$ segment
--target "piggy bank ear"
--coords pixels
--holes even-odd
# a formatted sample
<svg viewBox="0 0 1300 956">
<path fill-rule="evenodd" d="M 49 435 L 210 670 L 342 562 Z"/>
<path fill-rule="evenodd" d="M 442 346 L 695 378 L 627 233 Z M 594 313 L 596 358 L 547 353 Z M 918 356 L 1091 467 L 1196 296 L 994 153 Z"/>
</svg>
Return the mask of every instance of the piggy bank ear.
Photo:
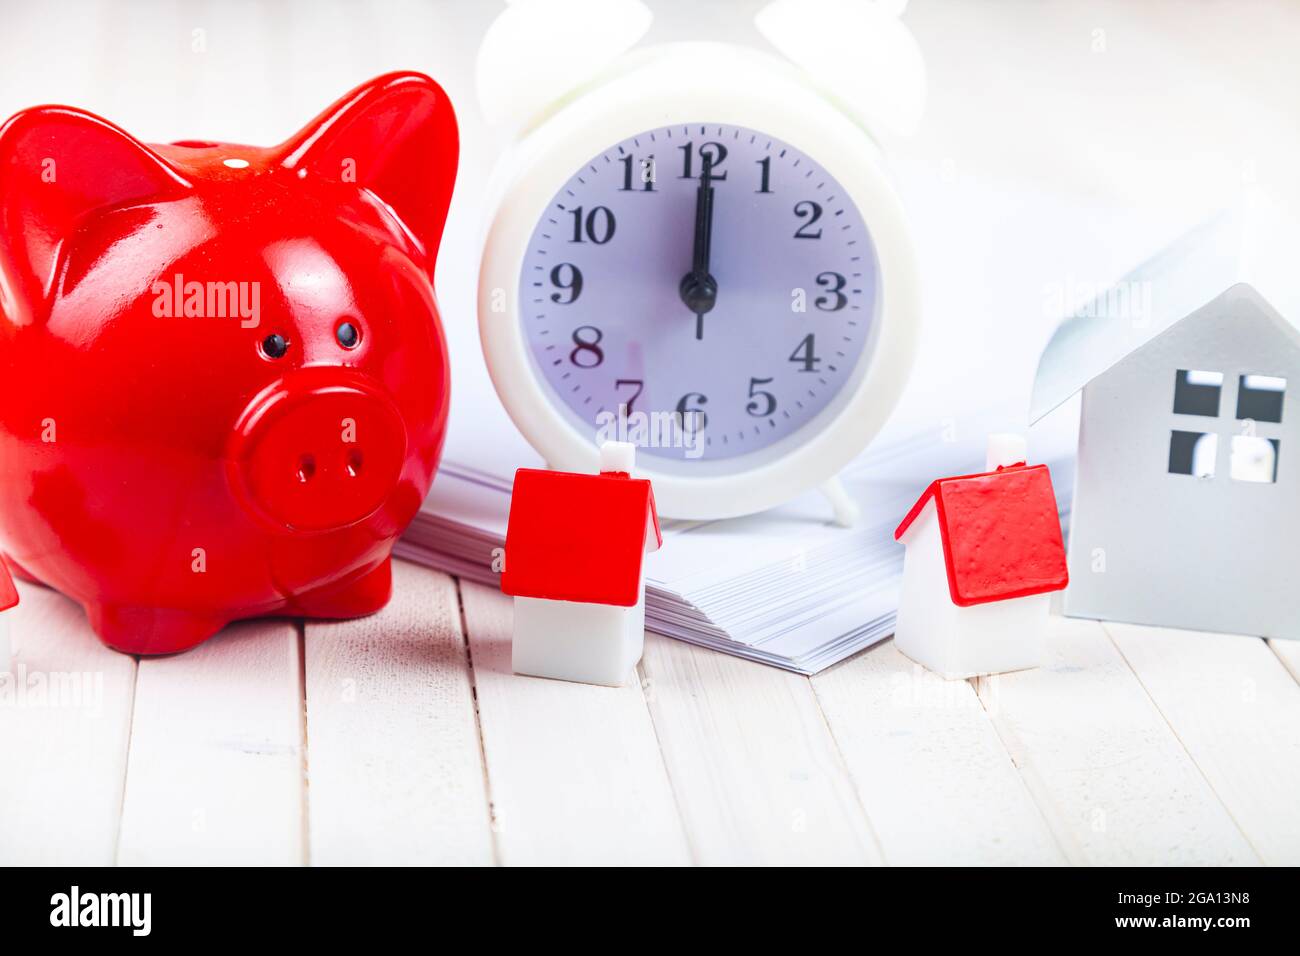
<svg viewBox="0 0 1300 956">
<path fill-rule="evenodd" d="M 0 309 L 12 317 L 30 320 L 33 303 L 45 301 L 54 285 L 62 249 L 80 225 L 92 213 L 112 207 L 183 194 L 190 184 L 159 155 L 120 129 L 95 115 L 67 107 L 41 107 L 17 113 L 0 128 Z"/>
<path fill-rule="evenodd" d="M 283 145 L 283 165 L 304 177 L 311 176 L 338 182 L 351 182 L 370 191 L 395 214 L 401 225 L 426 256 L 428 271 L 432 271 L 452 194 L 458 161 L 458 133 L 454 111 L 441 86 L 423 74 L 407 72 L 387 74 L 360 86 L 334 104 Z"/>
</svg>

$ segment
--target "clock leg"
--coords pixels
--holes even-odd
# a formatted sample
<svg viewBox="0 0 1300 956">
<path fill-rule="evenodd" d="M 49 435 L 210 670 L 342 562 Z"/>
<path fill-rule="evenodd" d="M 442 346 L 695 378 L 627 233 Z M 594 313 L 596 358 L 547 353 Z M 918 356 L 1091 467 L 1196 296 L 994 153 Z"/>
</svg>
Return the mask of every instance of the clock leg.
<svg viewBox="0 0 1300 956">
<path fill-rule="evenodd" d="M 821 485 L 819 490 L 826 496 L 833 510 L 835 524 L 847 528 L 854 526 L 860 517 L 860 508 L 848 493 L 841 480 L 837 475 Z"/>
</svg>

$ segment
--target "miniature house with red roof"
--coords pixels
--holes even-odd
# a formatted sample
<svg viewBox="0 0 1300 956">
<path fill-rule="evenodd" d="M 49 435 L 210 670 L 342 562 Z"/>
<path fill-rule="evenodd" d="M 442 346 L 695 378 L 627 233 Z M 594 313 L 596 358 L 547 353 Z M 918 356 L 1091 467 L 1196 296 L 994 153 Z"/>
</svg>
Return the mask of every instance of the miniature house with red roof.
<svg viewBox="0 0 1300 956">
<path fill-rule="evenodd" d="M 4 561 L 0 558 L 0 674 L 10 671 L 12 656 L 10 633 L 12 615 L 4 614 L 19 603 L 19 596 Z"/>
<path fill-rule="evenodd" d="M 939 479 L 931 483 L 898 527 L 894 537 L 907 547 L 894 644 L 907 656 L 949 680 L 1037 666 L 1042 656 L 1051 593 L 1067 587 L 1068 575 L 1058 510 L 1047 466 L 1026 464 L 1024 438 L 1014 435 L 992 435 L 989 444 L 988 469 L 985 473 Z"/>
<path fill-rule="evenodd" d="M 513 671 L 520 674 L 615 686 L 626 683 L 641 655 L 644 637 L 644 554 L 657 550 L 662 542 L 650 480 L 632 478 L 636 446 L 620 442 L 606 442 L 601 448 L 598 476 L 522 468 L 516 472 L 507 530 L 502 591 L 514 597 Z"/>
</svg>

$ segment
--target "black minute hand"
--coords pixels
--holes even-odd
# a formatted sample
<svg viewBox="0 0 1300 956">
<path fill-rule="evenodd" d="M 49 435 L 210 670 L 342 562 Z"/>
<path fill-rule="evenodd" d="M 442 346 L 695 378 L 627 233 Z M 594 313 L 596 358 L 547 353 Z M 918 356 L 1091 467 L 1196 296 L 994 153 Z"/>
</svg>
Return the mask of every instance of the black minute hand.
<svg viewBox="0 0 1300 956">
<path fill-rule="evenodd" d="M 703 316 L 715 306 L 717 295 L 717 282 L 709 272 L 711 243 L 713 196 L 712 174 L 713 154 L 701 152 L 702 168 L 697 194 L 693 246 L 692 269 L 681 281 L 679 290 L 683 303 L 697 316 L 696 339 L 703 339 Z"/>
</svg>

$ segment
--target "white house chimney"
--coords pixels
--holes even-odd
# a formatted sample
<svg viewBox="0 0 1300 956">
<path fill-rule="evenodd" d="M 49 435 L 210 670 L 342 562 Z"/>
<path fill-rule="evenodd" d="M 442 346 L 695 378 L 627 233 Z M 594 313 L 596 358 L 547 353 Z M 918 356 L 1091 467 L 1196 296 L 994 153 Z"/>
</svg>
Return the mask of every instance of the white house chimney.
<svg viewBox="0 0 1300 956">
<path fill-rule="evenodd" d="M 635 464 L 636 447 L 633 443 L 616 441 L 605 441 L 600 448 L 599 470 L 601 474 L 616 473 L 623 473 L 630 476 L 633 472 Z"/>
<path fill-rule="evenodd" d="M 1027 442 L 1023 435 L 1012 433 L 991 433 L 988 439 L 986 466 L 986 471 L 992 472 L 998 468 L 1027 462 Z"/>
</svg>

